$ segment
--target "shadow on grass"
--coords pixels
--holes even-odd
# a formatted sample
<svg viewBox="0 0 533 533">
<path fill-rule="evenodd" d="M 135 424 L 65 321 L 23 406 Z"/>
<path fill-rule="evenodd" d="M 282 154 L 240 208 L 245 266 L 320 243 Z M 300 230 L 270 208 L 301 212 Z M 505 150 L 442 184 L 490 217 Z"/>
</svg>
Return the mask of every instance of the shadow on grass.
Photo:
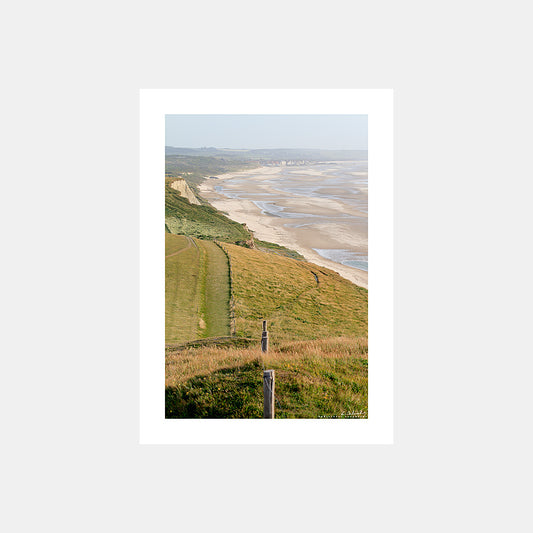
<svg viewBox="0 0 533 533">
<path fill-rule="evenodd" d="M 237 368 L 224 368 L 206 376 L 195 377 L 176 387 L 167 387 L 165 391 L 165 418 L 210 418 L 214 419 L 225 418 L 262 418 L 263 412 L 262 370 L 259 362 L 255 361 Z"/>
<path fill-rule="evenodd" d="M 287 362 L 271 365 L 276 371 L 276 395 L 275 418 L 308 418 L 341 417 L 345 412 L 368 413 L 368 373 L 365 359 L 348 358 L 343 361 L 325 359 L 318 362 L 301 362 L 300 368 L 290 368 Z M 238 367 L 220 369 L 208 375 L 195 377 L 180 385 L 166 388 L 166 418 L 246 419 L 263 418 L 263 396 L 262 367 L 260 361 L 257 360 Z"/>
<path fill-rule="evenodd" d="M 203 339 L 199 339 L 177 344 L 167 344 L 166 349 L 170 351 L 180 351 L 192 348 L 206 347 L 215 346 L 221 348 L 246 348 L 258 343 L 257 339 L 252 339 L 244 337 L 234 336 L 227 336 L 225 337 L 214 337 Z"/>
</svg>

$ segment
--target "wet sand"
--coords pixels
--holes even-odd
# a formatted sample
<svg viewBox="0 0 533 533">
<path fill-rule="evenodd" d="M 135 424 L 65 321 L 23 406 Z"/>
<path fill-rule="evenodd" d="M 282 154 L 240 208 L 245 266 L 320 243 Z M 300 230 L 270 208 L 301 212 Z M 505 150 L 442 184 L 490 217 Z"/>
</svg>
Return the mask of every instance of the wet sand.
<svg viewBox="0 0 533 533">
<path fill-rule="evenodd" d="M 199 186 L 200 194 L 215 207 L 237 222 L 245 223 L 257 239 L 273 242 L 297 251 L 309 261 L 335 271 L 355 284 L 368 288 L 368 275 L 366 271 L 330 260 L 317 253 L 314 249 L 346 250 L 368 256 L 366 189 L 359 184 L 356 191 L 355 182 L 362 176 L 366 176 L 366 172 L 347 172 L 346 163 L 337 167 L 333 161 L 327 164 L 296 167 L 263 167 L 250 171 L 225 174 L 213 179 L 207 179 Z M 344 181 L 341 187 L 329 184 L 335 182 L 335 173 L 342 171 Z M 316 197 L 323 194 L 328 197 Z"/>
</svg>

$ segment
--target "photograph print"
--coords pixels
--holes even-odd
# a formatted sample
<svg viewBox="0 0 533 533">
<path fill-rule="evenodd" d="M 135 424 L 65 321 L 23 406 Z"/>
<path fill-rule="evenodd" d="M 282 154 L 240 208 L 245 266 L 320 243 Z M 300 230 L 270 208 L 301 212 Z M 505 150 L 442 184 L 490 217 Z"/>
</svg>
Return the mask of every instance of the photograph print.
<svg viewBox="0 0 533 533">
<path fill-rule="evenodd" d="M 165 419 L 367 419 L 372 352 L 368 342 L 368 116 L 364 114 L 165 114 L 165 175 L 159 178 L 164 185 L 165 279 Z"/>
</svg>

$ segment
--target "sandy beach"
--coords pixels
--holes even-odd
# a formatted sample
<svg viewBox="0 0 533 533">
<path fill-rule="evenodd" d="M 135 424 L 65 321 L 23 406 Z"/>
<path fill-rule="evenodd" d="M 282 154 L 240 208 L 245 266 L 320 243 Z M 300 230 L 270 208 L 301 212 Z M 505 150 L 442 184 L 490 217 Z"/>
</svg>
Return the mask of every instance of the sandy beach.
<svg viewBox="0 0 533 533">
<path fill-rule="evenodd" d="M 255 170 L 226 174 L 205 180 L 199 187 L 200 194 L 216 208 L 228 214 L 231 219 L 247 225 L 257 239 L 273 242 L 295 250 L 311 262 L 332 269 L 355 284 L 368 288 L 368 273 L 365 269 L 341 264 L 342 254 L 361 257 L 368 261 L 368 230 L 366 168 L 361 171 L 347 162 L 327 162 L 329 163 L 289 167 L 284 166 L 262 167 Z"/>
</svg>

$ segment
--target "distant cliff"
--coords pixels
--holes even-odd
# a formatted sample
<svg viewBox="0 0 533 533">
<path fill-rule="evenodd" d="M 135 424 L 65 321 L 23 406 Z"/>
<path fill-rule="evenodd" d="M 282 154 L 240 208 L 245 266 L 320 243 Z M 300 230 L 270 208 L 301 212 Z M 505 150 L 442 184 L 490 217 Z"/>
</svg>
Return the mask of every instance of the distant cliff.
<svg viewBox="0 0 533 533">
<path fill-rule="evenodd" d="M 174 181 L 170 184 L 171 188 L 172 188 L 178 191 L 182 197 L 186 198 L 191 204 L 200 205 L 200 203 L 189 187 L 184 179 L 179 179 Z"/>
</svg>

